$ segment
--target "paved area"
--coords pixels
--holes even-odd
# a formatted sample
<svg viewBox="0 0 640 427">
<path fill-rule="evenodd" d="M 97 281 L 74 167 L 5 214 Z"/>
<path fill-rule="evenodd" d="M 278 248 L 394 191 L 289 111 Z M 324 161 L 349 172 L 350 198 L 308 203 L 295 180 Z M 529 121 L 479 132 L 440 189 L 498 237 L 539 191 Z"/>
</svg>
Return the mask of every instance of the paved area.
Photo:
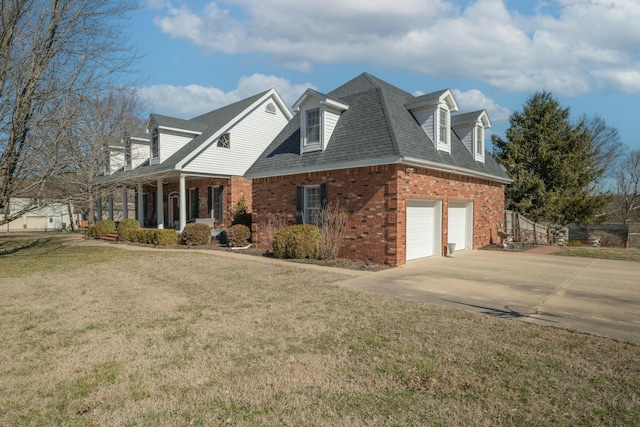
<svg viewBox="0 0 640 427">
<path fill-rule="evenodd" d="M 409 262 L 406 266 L 361 276 L 341 282 L 343 286 L 355 289 L 376 292 L 474 311 L 501 318 L 513 319 L 600 335 L 640 345 L 640 263 L 632 262 L 556 256 L 541 253 L 482 251 L 459 252 L 453 257 L 428 258 Z"/>
</svg>

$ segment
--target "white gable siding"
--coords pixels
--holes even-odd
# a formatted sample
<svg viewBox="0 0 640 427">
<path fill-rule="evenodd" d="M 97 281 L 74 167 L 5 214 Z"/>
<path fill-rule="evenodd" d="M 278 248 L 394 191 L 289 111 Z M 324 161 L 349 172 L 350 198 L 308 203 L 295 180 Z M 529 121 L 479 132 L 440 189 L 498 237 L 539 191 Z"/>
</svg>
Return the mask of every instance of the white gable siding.
<svg viewBox="0 0 640 427">
<path fill-rule="evenodd" d="M 475 126 L 458 126 L 454 128 L 456 133 L 463 143 L 469 152 L 472 154 L 474 153 L 473 133 Z"/>
<path fill-rule="evenodd" d="M 265 104 L 273 101 L 269 99 L 264 103 L 259 105 L 230 129 L 225 129 L 224 132 L 230 134 L 230 148 L 217 147 L 217 138 L 210 141 L 206 149 L 184 167 L 185 171 L 196 173 L 213 173 L 223 175 L 231 175 L 242 176 L 251 165 L 289 121 L 280 109 L 274 114 L 265 111 Z"/>
<path fill-rule="evenodd" d="M 437 143 L 437 138 L 435 126 L 434 127 L 436 111 L 434 107 L 433 109 L 424 109 L 413 111 L 413 115 L 424 131 L 431 140 L 435 147 Z"/>
<path fill-rule="evenodd" d="M 326 109 L 324 116 L 324 124 L 323 135 L 321 135 L 321 140 L 324 146 L 322 150 L 326 149 L 334 129 L 340 117 L 340 113 L 334 110 Z"/>
<path fill-rule="evenodd" d="M 110 153 L 109 164 L 110 174 L 112 174 L 120 169 L 124 167 L 125 160 L 124 153 L 123 149 L 118 149 L 116 150 L 111 150 Z"/>
<path fill-rule="evenodd" d="M 139 166 L 149 158 L 150 154 L 150 149 L 149 144 L 137 143 L 131 143 L 131 151 L 132 157 L 131 161 L 133 170 Z"/>
<path fill-rule="evenodd" d="M 193 139 L 193 135 L 188 135 L 182 134 L 175 132 L 171 132 L 164 130 L 160 130 L 160 137 L 159 141 L 160 147 L 160 162 L 166 161 L 169 157 Z"/>
</svg>

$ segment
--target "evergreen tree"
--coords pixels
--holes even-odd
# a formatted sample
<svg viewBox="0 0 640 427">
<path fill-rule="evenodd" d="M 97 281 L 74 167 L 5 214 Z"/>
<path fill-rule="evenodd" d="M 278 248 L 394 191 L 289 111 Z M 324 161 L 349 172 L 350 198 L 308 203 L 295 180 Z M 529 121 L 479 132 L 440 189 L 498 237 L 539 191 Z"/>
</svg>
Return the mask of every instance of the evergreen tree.
<svg viewBox="0 0 640 427">
<path fill-rule="evenodd" d="M 572 223 L 584 225 L 605 218 L 597 216 L 604 211 L 608 201 L 608 196 L 593 193 L 591 184 L 597 181 L 598 170 L 595 166 L 591 148 L 591 138 L 583 122 L 573 126 L 569 117 L 569 108 L 562 108 L 550 92 L 536 92 L 528 99 L 522 111 L 514 112 L 510 118 L 510 126 L 506 133 L 506 141 L 493 136 L 496 158 L 506 169 L 513 182 L 507 189 L 506 197 L 511 208 L 536 221 L 544 221 L 565 225 Z"/>
</svg>

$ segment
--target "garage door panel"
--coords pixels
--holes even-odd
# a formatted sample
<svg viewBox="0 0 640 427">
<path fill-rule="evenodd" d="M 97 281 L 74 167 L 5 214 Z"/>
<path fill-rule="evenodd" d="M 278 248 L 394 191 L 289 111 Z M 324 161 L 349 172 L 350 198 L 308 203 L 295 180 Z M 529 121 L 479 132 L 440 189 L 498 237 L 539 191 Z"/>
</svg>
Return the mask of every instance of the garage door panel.
<svg viewBox="0 0 640 427">
<path fill-rule="evenodd" d="M 467 207 L 454 206 L 449 208 L 448 213 L 448 243 L 456 243 L 456 251 L 466 249 L 467 233 Z"/>
<path fill-rule="evenodd" d="M 426 257 L 433 256 L 434 253 L 435 211 L 434 203 L 429 201 L 414 200 L 407 203 L 406 220 L 407 233 L 406 242 L 406 259 L 411 260 Z"/>
</svg>

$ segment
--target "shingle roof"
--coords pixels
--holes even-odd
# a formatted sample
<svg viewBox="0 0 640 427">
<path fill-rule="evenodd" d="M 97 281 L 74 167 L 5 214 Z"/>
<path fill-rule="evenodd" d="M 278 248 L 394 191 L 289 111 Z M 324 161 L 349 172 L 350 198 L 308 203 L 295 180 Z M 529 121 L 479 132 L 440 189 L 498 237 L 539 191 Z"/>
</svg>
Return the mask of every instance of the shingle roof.
<svg viewBox="0 0 640 427">
<path fill-rule="evenodd" d="M 325 151 L 310 152 L 300 155 L 300 119 L 298 113 L 248 170 L 245 177 L 252 178 L 283 175 L 295 173 L 337 169 L 343 167 L 407 162 L 411 159 L 452 169 L 462 169 L 478 175 L 492 177 L 500 181 L 509 181 L 507 175 L 489 154 L 485 155 L 485 163 L 477 162 L 453 131 L 451 141 L 451 154 L 437 150 L 432 142 L 406 106 L 418 98 L 367 73 L 364 73 L 327 94 L 350 106 L 340 117 Z"/>
</svg>

